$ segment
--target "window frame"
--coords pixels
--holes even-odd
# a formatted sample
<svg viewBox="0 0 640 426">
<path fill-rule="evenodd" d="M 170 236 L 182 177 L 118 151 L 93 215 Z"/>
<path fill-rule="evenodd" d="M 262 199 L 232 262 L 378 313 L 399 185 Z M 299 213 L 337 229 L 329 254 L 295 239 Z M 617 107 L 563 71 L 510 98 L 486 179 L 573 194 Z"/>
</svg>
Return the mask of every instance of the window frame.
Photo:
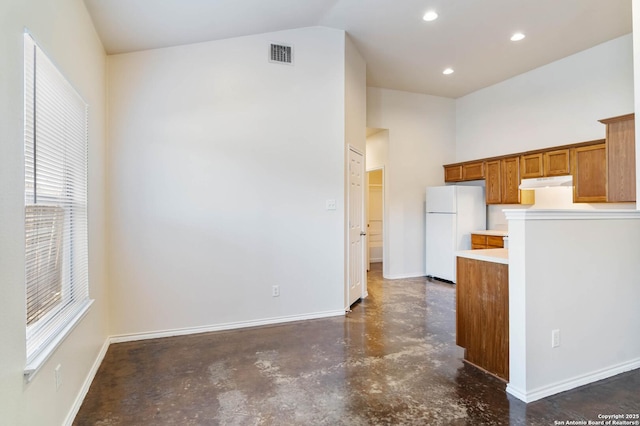
<svg viewBox="0 0 640 426">
<path fill-rule="evenodd" d="M 24 129 L 25 169 L 25 323 L 26 353 L 25 379 L 29 381 L 86 314 L 93 302 L 89 297 L 88 198 L 88 104 L 39 45 L 31 34 L 25 30 L 24 37 Z M 50 293 L 45 298 L 39 294 L 40 287 Z M 54 298 L 51 293 L 59 288 Z M 52 212 L 53 219 L 47 216 Z M 47 298 L 54 302 L 46 302 Z"/>
</svg>

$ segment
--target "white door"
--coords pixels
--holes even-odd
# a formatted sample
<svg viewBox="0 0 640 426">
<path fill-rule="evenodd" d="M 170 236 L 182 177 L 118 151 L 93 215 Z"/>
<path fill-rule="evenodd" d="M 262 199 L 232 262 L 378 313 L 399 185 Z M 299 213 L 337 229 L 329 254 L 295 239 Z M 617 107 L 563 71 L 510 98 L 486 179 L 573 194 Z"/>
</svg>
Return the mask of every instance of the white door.
<svg viewBox="0 0 640 426">
<path fill-rule="evenodd" d="M 349 148 L 349 192 L 348 197 L 349 237 L 349 260 L 348 265 L 349 271 L 348 296 L 349 306 L 363 296 L 363 290 L 365 285 L 364 260 L 364 247 L 363 240 L 366 234 L 363 229 L 364 217 L 364 159 L 362 154 Z"/>
</svg>

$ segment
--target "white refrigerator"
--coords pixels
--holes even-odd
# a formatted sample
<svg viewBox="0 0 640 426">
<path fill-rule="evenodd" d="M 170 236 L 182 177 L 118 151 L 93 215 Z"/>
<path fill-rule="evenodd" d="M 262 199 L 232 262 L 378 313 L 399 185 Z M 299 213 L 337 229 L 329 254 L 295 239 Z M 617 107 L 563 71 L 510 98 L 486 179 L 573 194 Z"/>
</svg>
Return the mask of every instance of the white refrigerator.
<svg viewBox="0 0 640 426">
<path fill-rule="evenodd" d="M 471 249 L 470 233 L 474 230 L 486 230 L 486 207 L 483 186 L 468 186 L 450 185 L 452 186 L 428 187 L 426 191 L 426 276 L 454 283 L 456 279 L 456 251 Z"/>
</svg>

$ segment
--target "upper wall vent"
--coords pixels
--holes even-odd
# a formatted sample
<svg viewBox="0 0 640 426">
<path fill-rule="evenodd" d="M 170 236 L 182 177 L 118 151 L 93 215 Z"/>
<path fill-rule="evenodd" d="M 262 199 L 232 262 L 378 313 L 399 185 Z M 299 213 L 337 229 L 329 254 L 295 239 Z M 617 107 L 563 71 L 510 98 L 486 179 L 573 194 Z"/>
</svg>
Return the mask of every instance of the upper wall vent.
<svg viewBox="0 0 640 426">
<path fill-rule="evenodd" d="M 293 51 L 292 46 L 288 45 L 270 43 L 270 61 L 273 62 L 288 64 L 293 64 L 293 59 L 292 55 Z"/>
</svg>

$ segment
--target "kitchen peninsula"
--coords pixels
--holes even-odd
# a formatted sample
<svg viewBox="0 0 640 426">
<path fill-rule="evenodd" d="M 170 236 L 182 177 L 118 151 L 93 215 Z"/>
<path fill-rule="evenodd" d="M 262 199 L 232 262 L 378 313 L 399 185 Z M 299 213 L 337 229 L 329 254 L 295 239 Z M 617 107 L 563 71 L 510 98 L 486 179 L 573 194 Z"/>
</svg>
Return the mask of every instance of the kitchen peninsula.
<svg viewBox="0 0 640 426">
<path fill-rule="evenodd" d="M 509 381 L 509 293 L 508 288 L 509 282 L 508 249 L 481 249 L 461 251 L 457 252 L 456 317 L 456 344 L 465 349 L 464 360 L 504 380 Z"/>
</svg>

